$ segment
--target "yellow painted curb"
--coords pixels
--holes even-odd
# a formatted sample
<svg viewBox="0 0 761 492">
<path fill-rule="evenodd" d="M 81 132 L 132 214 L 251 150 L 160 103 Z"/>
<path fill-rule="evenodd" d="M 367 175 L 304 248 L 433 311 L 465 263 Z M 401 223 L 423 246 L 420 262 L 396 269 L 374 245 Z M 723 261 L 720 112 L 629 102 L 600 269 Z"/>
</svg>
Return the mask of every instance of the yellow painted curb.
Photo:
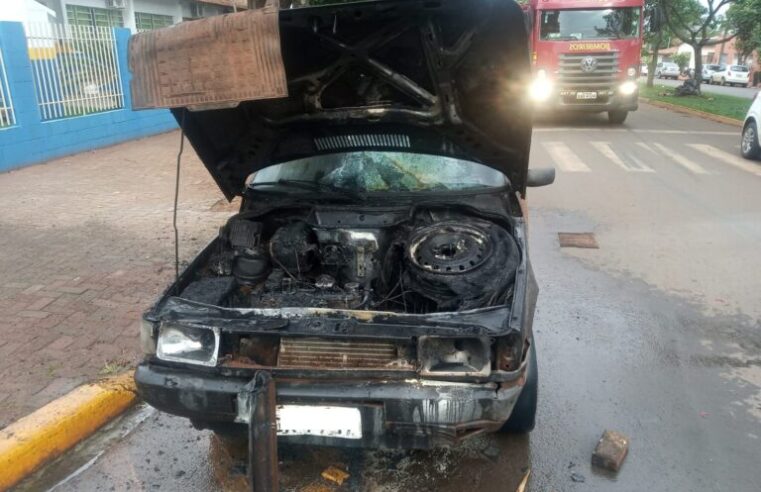
<svg viewBox="0 0 761 492">
<path fill-rule="evenodd" d="M 0 431 L 0 491 L 4 491 L 17 483 L 44 463 L 58 456 L 72 447 L 128 408 L 136 401 L 136 390 L 132 373 L 131 372 L 79 387 L 68 394 L 50 403 Z"/>
<path fill-rule="evenodd" d="M 665 109 L 669 109 L 681 113 L 696 116 L 716 122 L 728 125 L 739 127 L 743 127 L 743 121 L 727 117 L 705 112 L 687 107 L 666 102 L 643 97 L 640 97 L 640 101 L 653 106 L 659 107 Z"/>
</svg>

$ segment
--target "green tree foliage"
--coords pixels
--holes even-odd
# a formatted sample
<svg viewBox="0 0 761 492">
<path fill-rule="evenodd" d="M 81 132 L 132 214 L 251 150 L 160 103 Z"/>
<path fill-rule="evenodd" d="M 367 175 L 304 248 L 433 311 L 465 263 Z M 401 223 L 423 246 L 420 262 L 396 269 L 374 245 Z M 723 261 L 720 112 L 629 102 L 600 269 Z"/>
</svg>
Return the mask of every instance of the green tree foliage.
<svg viewBox="0 0 761 492">
<path fill-rule="evenodd" d="M 728 9 L 727 16 L 728 24 L 737 33 L 736 45 L 742 57 L 746 58 L 755 50 L 761 50 L 761 0 L 738 0 Z"/>
<path fill-rule="evenodd" d="M 736 33 L 727 31 L 725 20 L 721 14 L 725 9 L 742 0 L 660 0 L 658 6 L 669 28 L 679 39 L 693 47 L 695 64 L 694 78 L 699 85 L 702 80 L 702 47 L 723 43 L 735 37 Z"/>
<path fill-rule="evenodd" d="M 690 54 L 682 52 L 676 54 L 672 57 L 672 61 L 679 66 L 680 71 L 684 71 L 688 65 L 690 60 Z"/>
</svg>

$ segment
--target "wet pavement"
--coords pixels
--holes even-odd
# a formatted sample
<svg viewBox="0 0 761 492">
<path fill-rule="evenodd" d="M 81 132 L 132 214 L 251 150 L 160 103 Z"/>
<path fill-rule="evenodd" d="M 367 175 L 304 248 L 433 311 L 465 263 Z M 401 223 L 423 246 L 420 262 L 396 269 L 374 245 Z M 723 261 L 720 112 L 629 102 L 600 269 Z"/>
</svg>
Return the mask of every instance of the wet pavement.
<svg viewBox="0 0 761 492">
<path fill-rule="evenodd" d="M 560 172 L 554 186 L 530 191 L 530 234 L 532 262 L 541 288 L 534 325 L 540 373 L 539 410 L 536 430 L 528 436 L 492 435 L 477 437 L 456 448 L 427 451 L 368 451 L 280 446 L 283 490 L 368 490 L 513 491 L 529 469 L 529 491 L 758 491 L 761 480 L 761 350 L 761 284 L 758 246 L 761 242 L 761 195 L 757 191 L 761 178 L 742 169 L 684 153 L 708 171 L 696 176 L 661 159 L 646 160 L 654 172 L 635 173 L 595 156 L 587 144 L 591 140 L 608 141 L 626 163 L 645 158 L 635 153 L 638 141 L 688 148 L 691 143 L 709 144 L 736 153 L 736 129 L 644 107 L 625 127 L 614 131 L 591 117 L 585 124 L 538 126 L 532 164 L 538 166 L 550 160 L 545 142 L 565 141 L 591 169 L 588 173 Z M 240 448 L 193 429 L 187 421 L 144 408 L 135 410 L 24 484 L 22 490 L 91 491 L 128 490 L 245 490 Z M 630 437 L 630 453 L 617 475 L 591 468 L 590 457 L 604 429 L 618 430 Z M 594 232 L 601 248 L 596 250 L 560 249 L 557 232 Z M 329 464 L 347 468 L 351 478 L 339 488 L 319 476 Z"/>
</svg>

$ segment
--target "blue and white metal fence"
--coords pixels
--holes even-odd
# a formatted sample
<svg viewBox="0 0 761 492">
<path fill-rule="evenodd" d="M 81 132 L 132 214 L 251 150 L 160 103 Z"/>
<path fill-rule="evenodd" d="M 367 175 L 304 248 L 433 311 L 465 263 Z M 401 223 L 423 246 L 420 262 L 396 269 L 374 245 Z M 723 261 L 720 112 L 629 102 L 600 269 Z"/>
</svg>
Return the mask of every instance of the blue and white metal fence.
<svg viewBox="0 0 761 492">
<path fill-rule="evenodd" d="M 0 50 L 0 128 L 15 125 L 15 118 L 9 84 L 2 52 Z"/>
<path fill-rule="evenodd" d="M 113 29 L 25 27 L 21 23 L 0 21 L 0 47 L 4 68 L 0 73 L 0 172 L 17 167 L 150 135 L 177 128 L 176 122 L 168 110 L 131 111 L 130 78 L 127 55 L 130 30 L 122 28 Z"/>
<path fill-rule="evenodd" d="M 124 97 L 116 47 L 114 29 L 107 27 L 81 26 L 57 24 L 30 24 L 25 25 L 28 50 L 32 65 L 37 99 L 42 119 L 46 121 L 124 108 Z"/>
</svg>

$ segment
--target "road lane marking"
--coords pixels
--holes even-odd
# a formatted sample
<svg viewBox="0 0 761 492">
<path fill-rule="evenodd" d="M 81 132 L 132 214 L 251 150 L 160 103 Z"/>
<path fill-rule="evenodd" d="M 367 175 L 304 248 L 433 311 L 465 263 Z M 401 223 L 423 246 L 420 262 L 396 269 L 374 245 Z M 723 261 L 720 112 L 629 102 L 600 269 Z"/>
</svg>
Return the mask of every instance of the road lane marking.
<svg viewBox="0 0 761 492">
<path fill-rule="evenodd" d="M 655 170 L 646 164 L 641 160 L 637 157 L 632 154 L 628 156 L 635 164 L 638 167 L 635 170 L 642 172 L 655 172 Z"/>
<path fill-rule="evenodd" d="M 670 149 L 659 143 L 652 143 L 661 153 L 665 154 L 668 158 L 695 174 L 709 174 L 703 167 L 697 164 L 678 153 L 673 151 Z"/>
<path fill-rule="evenodd" d="M 686 144 L 690 147 L 714 159 L 717 159 L 745 171 L 757 176 L 761 176 L 761 166 L 755 165 L 748 161 L 737 155 L 728 153 L 710 145 L 702 144 Z"/>
<path fill-rule="evenodd" d="M 628 172 L 654 172 L 654 170 L 641 162 L 641 161 L 634 159 L 636 166 L 632 166 L 626 163 L 613 149 L 610 142 L 594 141 L 590 144 L 603 155 L 615 164 Z"/>
<path fill-rule="evenodd" d="M 680 130 L 658 129 L 637 129 L 615 128 L 607 128 L 600 126 L 586 126 L 582 127 L 564 127 L 536 128 L 532 129 L 534 133 L 580 132 L 587 133 L 591 131 L 605 133 L 632 133 L 655 134 L 693 135 L 707 135 L 730 136 L 737 136 L 737 132 L 721 131 L 696 131 Z"/>
<path fill-rule="evenodd" d="M 722 131 L 700 131 L 678 130 L 654 129 L 634 129 L 633 132 L 637 133 L 660 134 L 674 134 L 697 135 L 713 135 L 736 136 L 738 132 Z"/>
<path fill-rule="evenodd" d="M 542 145 L 547 151 L 558 166 L 562 171 L 571 172 L 589 172 L 590 168 L 563 142 L 554 142 L 543 142 Z"/>
</svg>

